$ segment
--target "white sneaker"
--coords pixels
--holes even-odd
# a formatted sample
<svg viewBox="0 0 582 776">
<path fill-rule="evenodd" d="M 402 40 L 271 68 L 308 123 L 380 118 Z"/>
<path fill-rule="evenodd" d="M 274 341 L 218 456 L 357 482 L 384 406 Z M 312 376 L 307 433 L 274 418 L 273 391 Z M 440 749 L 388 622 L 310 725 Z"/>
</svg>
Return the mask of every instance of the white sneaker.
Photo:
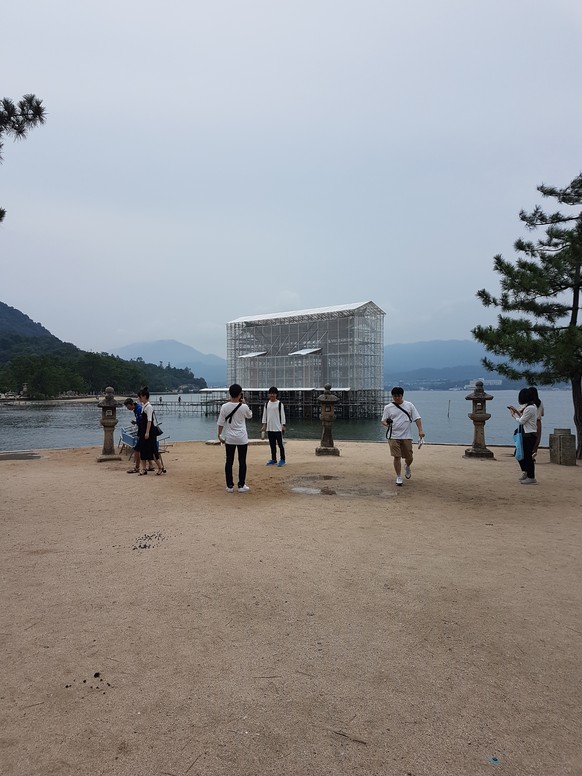
<svg viewBox="0 0 582 776">
<path fill-rule="evenodd" d="M 396 484 L 397 486 L 401 486 L 403 485 L 403 481 L 401 476 L 397 476 L 396 479 Z"/>
<path fill-rule="evenodd" d="M 226 492 L 231 493 L 235 492 L 234 491 L 234 487 L 226 487 Z"/>
<path fill-rule="evenodd" d="M 526 485 L 530 485 L 537 484 L 537 480 L 534 478 L 527 478 L 520 480 L 520 484 Z"/>
<path fill-rule="evenodd" d="M 250 487 L 245 484 L 244 486 L 238 487 L 238 492 L 241 493 L 245 493 L 250 491 Z"/>
<path fill-rule="evenodd" d="M 406 479 L 410 479 L 411 477 L 411 470 L 409 465 L 405 465 L 405 477 Z"/>
<path fill-rule="evenodd" d="M 527 479 L 527 473 L 525 472 L 523 472 L 519 479 L 519 481 L 523 481 L 523 480 Z"/>
</svg>

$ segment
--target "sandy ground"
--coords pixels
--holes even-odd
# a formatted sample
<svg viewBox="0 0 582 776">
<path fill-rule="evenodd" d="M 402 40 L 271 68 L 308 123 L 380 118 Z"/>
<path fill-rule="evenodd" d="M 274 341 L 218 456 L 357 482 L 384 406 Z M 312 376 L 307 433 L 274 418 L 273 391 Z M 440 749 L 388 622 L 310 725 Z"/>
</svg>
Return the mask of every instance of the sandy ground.
<svg viewBox="0 0 582 776">
<path fill-rule="evenodd" d="M 249 494 L 224 493 L 222 448 L 196 443 L 176 443 L 165 456 L 167 476 L 127 476 L 127 461 L 96 463 L 97 449 L 44 452 L 39 460 L 0 460 L 2 551 L 0 770 L 3 776 L 68 775 L 163 776 L 297 774 L 305 775 L 506 776 L 582 774 L 581 711 L 581 544 L 582 468 L 550 465 L 547 450 L 540 451 L 537 486 L 519 486 L 519 470 L 508 449 L 495 448 L 496 461 L 466 460 L 460 447 L 428 446 L 417 452 L 411 481 L 396 489 L 386 444 L 340 443 L 340 458 L 315 458 L 314 443 L 290 441 L 286 468 L 266 467 L 267 447 L 249 449 Z"/>
</svg>

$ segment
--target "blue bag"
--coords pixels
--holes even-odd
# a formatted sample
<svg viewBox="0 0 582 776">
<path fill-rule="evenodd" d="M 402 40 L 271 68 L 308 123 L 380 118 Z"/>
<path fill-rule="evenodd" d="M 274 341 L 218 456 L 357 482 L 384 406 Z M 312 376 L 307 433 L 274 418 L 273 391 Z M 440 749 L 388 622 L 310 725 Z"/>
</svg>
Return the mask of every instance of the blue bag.
<svg viewBox="0 0 582 776">
<path fill-rule="evenodd" d="M 522 461 L 524 458 L 523 435 L 522 430 L 521 426 L 515 430 L 513 435 L 514 439 L 515 449 L 515 457 L 517 461 Z"/>
</svg>

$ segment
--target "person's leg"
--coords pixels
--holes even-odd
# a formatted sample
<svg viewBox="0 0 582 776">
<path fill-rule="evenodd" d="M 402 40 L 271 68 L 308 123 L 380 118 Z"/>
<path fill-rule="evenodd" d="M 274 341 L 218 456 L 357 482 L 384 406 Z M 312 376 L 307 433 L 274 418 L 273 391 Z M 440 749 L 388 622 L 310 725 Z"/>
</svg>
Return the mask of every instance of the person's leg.
<svg viewBox="0 0 582 776">
<path fill-rule="evenodd" d="M 276 461 L 277 457 L 276 436 L 276 432 L 269 431 L 267 432 L 271 453 L 271 461 Z"/>
<path fill-rule="evenodd" d="M 400 441 L 401 450 L 402 456 L 405 462 L 405 475 L 406 479 L 411 479 L 411 472 L 410 467 L 413 461 L 413 449 L 412 440 L 408 439 Z"/>
<path fill-rule="evenodd" d="M 247 456 L 248 444 L 244 445 L 237 445 L 236 448 L 238 452 L 239 473 L 238 476 L 238 488 L 244 487 L 246 479 L 247 467 L 246 460 Z"/>
<path fill-rule="evenodd" d="M 237 445 L 225 444 L 226 455 L 225 470 L 226 487 L 231 488 L 235 487 L 234 486 L 233 475 L 233 465 L 236 447 Z"/>
<path fill-rule="evenodd" d="M 398 477 L 401 475 L 401 453 L 400 444 L 399 440 L 390 439 L 389 441 L 390 451 L 393 458 L 393 464 L 395 472 Z"/>
<path fill-rule="evenodd" d="M 276 441 L 278 445 L 280 453 L 280 461 L 285 461 L 285 450 L 283 440 L 283 436 L 282 432 L 278 431 L 280 432 L 276 432 Z"/>
<path fill-rule="evenodd" d="M 531 480 L 535 480 L 535 461 L 533 457 L 533 451 L 535 446 L 536 440 L 535 434 L 523 434 L 524 458 L 522 462 L 524 465 L 524 470 L 527 475 L 527 479 Z"/>
</svg>

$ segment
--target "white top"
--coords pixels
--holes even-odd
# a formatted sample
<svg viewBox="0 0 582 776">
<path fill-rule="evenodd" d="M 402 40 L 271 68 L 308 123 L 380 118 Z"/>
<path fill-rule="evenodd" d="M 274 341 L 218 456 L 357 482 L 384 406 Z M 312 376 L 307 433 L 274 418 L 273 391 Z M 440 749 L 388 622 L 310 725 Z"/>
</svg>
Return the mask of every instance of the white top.
<svg viewBox="0 0 582 776">
<path fill-rule="evenodd" d="M 521 424 L 524 433 L 537 433 L 538 408 L 533 404 L 529 404 L 523 410 L 521 416 L 513 415 L 516 420 Z"/>
<path fill-rule="evenodd" d="M 217 423 L 218 426 L 223 426 L 222 436 L 227 444 L 240 445 L 248 444 L 248 435 L 245 420 L 252 418 L 252 412 L 249 406 L 244 403 L 235 402 L 229 401 L 222 405 Z M 230 420 L 226 420 L 229 414 L 236 409 L 236 411 Z"/>
<path fill-rule="evenodd" d="M 382 422 L 388 419 L 392 419 L 392 430 L 391 439 L 412 439 L 411 428 L 413 422 L 422 418 L 413 404 L 404 400 L 399 406 L 408 413 L 409 418 L 400 408 L 393 403 L 385 405 L 382 417 Z"/>
<path fill-rule="evenodd" d="M 152 422 L 154 411 L 153 407 L 149 400 L 142 406 L 142 413 L 146 414 L 147 421 Z"/>
<path fill-rule="evenodd" d="M 280 400 L 272 401 L 269 400 L 263 410 L 262 419 L 261 423 L 266 424 L 267 431 L 282 431 L 282 426 L 286 424 L 286 420 L 284 406 Z"/>
</svg>

